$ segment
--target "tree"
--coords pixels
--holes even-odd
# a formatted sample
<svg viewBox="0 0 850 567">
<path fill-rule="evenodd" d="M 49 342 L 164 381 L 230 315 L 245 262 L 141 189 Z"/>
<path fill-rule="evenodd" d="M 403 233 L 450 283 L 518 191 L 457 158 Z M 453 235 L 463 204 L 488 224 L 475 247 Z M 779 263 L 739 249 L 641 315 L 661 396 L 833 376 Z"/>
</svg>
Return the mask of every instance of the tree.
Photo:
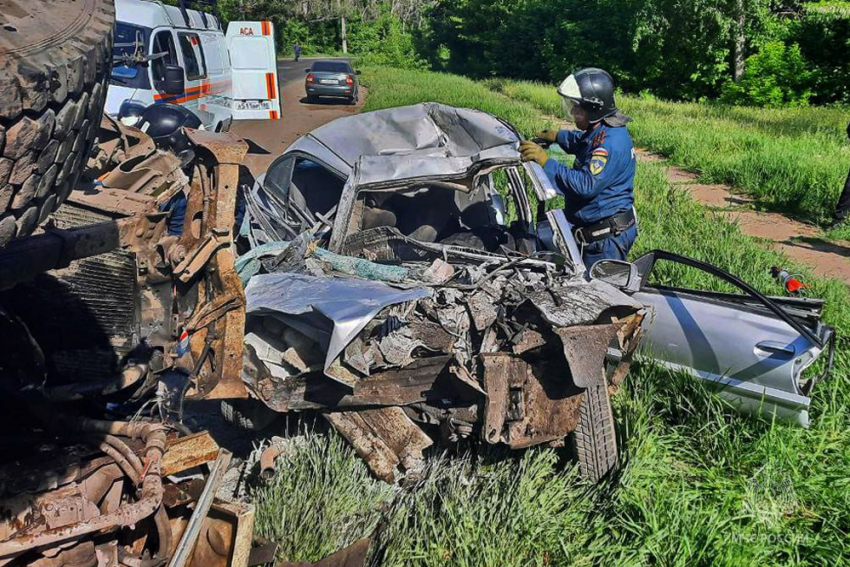
<svg viewBox="0 0 850 567">
<path fill-rule="evenodd" d="M 418 27 L 423 24 L 423 13 L 438 0 L 219 0 L 219 7 L 224 19 L 271 20 L 281 32 L 278 39 L 281 47 L 298 40 L 307 51 L 335 51 L 339 49 L 345 54 L 349 51 L 350 25 L 372 25 L 377 23 L 384 14 L 389 13 L 404 25 Z"/>
</svg>

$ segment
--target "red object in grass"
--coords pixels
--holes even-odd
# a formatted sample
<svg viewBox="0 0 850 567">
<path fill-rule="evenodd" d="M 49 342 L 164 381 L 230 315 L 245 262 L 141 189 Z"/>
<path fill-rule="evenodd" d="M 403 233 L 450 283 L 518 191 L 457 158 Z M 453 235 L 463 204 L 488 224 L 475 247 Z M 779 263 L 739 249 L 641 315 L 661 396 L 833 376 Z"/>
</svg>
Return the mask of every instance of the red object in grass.
<svg viewBox="0 0 850 567">
<path fill-rule="evenodd" d="M 776 266 L 772 266 L 769 272 L 778 282 L 782 284 L 785 290 L 789 295 L 796 296 L 809 286 L 797 278 L 796 275 L 790 273 L 782 268 Z"/>
<path fill-rule="evenodd" d="M 810 286 L 793 277 L 786 280 L 785 285 L 786 292 L 793 295 L 797 294 L 801 290 Z"/>
</svg>

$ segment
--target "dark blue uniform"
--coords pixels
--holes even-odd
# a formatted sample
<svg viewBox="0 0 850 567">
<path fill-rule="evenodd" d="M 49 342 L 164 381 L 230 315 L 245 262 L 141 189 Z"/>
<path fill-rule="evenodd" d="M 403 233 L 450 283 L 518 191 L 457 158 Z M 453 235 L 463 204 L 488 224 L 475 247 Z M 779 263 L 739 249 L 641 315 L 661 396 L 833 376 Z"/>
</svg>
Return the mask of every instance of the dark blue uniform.
<svg viewBox="0 0 850 567">
<path fill-rule="evenodd" d="M 601 123 L 590 132 L 561 130 L 557 136 L 557 142 L 566 153 L 573 154 L 576 158 L 572 168 L 551 159 L 545 164 L 544 169 L 551 180 L 565 195 L 565 216 L 577 228 L 587 227 L 613 216 L 631 210 L 634 202 L 633 190 L 636 165 L 633 143 L 626 127 L 611 127 Z M 583 250 L 583 260 L 588 269 L 597 261 L 603 259 L 625 259 L 637 236 L 637 224 L 618 235 L 586 245 Z"/>
</svg>

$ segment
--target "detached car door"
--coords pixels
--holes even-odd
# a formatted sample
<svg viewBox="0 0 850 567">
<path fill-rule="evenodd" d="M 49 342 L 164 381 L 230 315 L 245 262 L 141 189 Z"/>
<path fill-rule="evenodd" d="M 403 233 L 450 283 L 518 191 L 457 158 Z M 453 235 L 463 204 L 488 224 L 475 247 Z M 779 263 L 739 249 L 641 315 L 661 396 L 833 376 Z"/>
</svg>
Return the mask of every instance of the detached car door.
<svg viewBox="0 0 850 567">
<path fill-rule="evenodd" d="M 813 299 L 766 297 L 741 280 L 711 265 L 669 252 L 653 251 L 635 261 L 639 279 L 639 289 L 632 296 L 654 312 L 644 324 L 639 353 L 669 368 L 682 371 L 718 385 L 722 396 L 732 401 L 741 411 L 771 416 L 807 427 L 809 422 L 810 394 L 819 377 L 804 376 L 804 371 L 826 352 L 828 357 L 823 376 L 831 370 L 834 347 L 834 330 L 821 322 L 822 301 Z M 721 279 L 738 289 L 740 293 L 721 293 L 649 284 L 658 261 L 674 262 L 696 268 Z"/>
</svg>

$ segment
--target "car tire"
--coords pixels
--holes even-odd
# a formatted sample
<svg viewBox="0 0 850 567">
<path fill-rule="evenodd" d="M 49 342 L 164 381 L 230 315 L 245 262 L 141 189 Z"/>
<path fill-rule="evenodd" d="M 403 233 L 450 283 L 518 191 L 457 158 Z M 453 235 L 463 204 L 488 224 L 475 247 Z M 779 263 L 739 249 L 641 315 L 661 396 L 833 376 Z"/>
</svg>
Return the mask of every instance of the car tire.
<svg viewBox="0 0 850 567">
<path fill-rule="evenodd" d="M 580 407 L 579 423 L 573 435 L 575 452 L 582 476 L 594 482 L 598 481 L 616 466 L 618 459 L 618 450 L 613 412 L 607 384 L 603 383 L 597 386 L 593 386 L 585 390 Z"/>
<path fill-rule="evenodd" d="M 2 0 L 3 23 L 0 27 L 0 248 L 17 237 L 28 235 L 60 205 L 75 186 L 84 167 L 101 119 L 110 75 L 112 56 L 112 33 L 115 15 L 113 2 L 109 0 Z"/>
<path fill-rule="evenodd" d="M 315 104 L 317 101 L 317 97 L 316 97 L 312 95 L 307 95 L 306 98 L 306 103 L 309 104 Z"/>
<path fill-rule="evenodd" d="M 255 431 L 261 431 L 270 425 L 276 418 L 278 414 L 259 401 L 254 399 L 242 399 L 238 400 L 221 400 L 221 413 L 224 419 L 229 423 L 244 430 Z"/>
</svg>

